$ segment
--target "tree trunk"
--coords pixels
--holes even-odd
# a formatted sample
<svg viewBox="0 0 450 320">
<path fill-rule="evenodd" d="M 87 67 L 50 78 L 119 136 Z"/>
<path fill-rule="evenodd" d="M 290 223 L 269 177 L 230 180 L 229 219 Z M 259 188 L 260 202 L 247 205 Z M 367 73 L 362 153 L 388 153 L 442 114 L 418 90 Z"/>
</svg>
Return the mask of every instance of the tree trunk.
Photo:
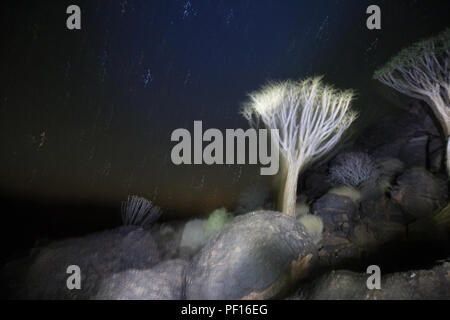
<svg viewBox="0 0 450 320">
<path fill-rule="evenodd" d="M 296 208 L 297 188 L 297 184 L 298 180 L 299 170 L 297 169 L 288 168 L 287 174 L 283 191 L 281 211 L 286 214 L 294 218 L 296 217 Z"/>
<path fill-rule="evenodd" d="M 447 140 L 446 157 L 446 163 L 447 173 L 450 178 L 450 138 L 448 137 L 447 136 Z"/>
</svg>

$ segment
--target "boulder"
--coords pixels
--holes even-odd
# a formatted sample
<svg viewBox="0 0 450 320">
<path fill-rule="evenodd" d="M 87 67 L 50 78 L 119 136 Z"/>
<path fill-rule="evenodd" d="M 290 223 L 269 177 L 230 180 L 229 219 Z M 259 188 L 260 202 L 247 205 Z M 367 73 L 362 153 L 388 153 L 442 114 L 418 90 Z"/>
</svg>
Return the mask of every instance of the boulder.
<svg viewBox="0 0 450 320">
<path fill-rule="evenodd" d="M 383 245 L 388 244 L 396 243 L 397 241 L 405 239 L 407 235 L 407 230 L 406 225 L 393 221 L 364 219 L 365 220 L 357 224 L 353 230 L 350 238 L 352 242 L 364 251 L 378 251 Z"/>
<path fill-rule="evenodd" d="M 436 177 L 432 174 L 424 169 L 420 168 L 411 168 L 398 178 L 397 183 L 392 192 L 392 198 L 399 204 L 403 211 L 417 218 L 432 214 L 437 210 L 445 206 L 448 198 L 448 188 L 445 180 Z"/>
<path fill-rule="evenodd" d="M 429 170 L 434 173 L 440 172 L 442 170 L 445 157 L 444 147 L 444 143 L 440 137 L 433 137 L 430 141 L 428 147 L 428 160 Z"/>
<path fill-rule="evenodd" d="M 99 283 L 107 276 L 129 269 L 148 269 L 160 261 L 160 255 L 156 244 L 150 232 L 139 227 L 127 226 L 103 232 L 96 233 L 88 236 L 55 242 L 37 251 L 22 285 L 24 294 L 21 298 L 38 299 L 88 299 L 94 297 L 98 289 Z M 66 282 L 69 276 L 66 272 L 69 265 L 75 265 L 80 268 L 81 276 L 81 289 L 68 290 Z"/>
<path fill-rule="evenodd" d="M 373 153 L 376 158 L 384 156 L 394 157 L 397 158 L 402 146 L 412 137 L 418 132 L 423 132 L 423 118 L 410 114 L 403 114 L 398 116 L 387 117 L 368 127 L 357 140 L 356 144 L 360 149 L 369 151 L 369 153 Z"/>
<path fill-rule="evenodd" d="M 433 136 L 439 136 L 440 134 L 440 125 L 437 119 L 433 116 L 432 115 L 431 117 L 432 113 L 426 113 L 428 112 L 424 113 L 422 126 L 425 132 Z"/>
<path fill-rule="evenodd" d="M 314 258 L 318 255 L 312 240 L 302 225 L 294 219 L 282 213 L 270 211 L 259 211 L 250 213 L 237 217 L 218 234 L 212 237 L 191 262 L 186 271 L 186 298 L 199 300 L 206 299 L 269 299 L 279 297 L 288 290 L 290 286 L 307 274 Z"/>
<path fill-rule="evenodd" d="M 360 185 L 359 189 L 360 193 L 360 201 L 362 202 L 369 201 L 373 201 L 382 198 L 386 192 L 389 187 L 386 187 L 386 182 L 388 185 L 387 177 L 383 177 L 378 179 L 373 179 L 366 181 Z"/>
<path fill-rule="evenodd" d="M 347 237 L 352 227 L 353 221 L 357 214 L 358 208 L 357 204 L 350 198 L 345 196 L 329 193 L 319 199 L 313 204 L 312 213 L 321 217 L 323 221 L 325 232 L 329 232 L 339 236 Z"/>
<path fill-rule="evenodd" d="M 364 220 L 376 222 L 377 221 L 391 221 L 400 223 L 405 225 L 412 221 L 403 212 L 397 204 L 384 195 L 380 197 L 375 199 L 370 199 L 362 202 L 360 208 L 360 218 Z"/>
<path fill-rule="evenodd" d="M 417 114 L 407 113 L 398 116 L 388 117 L 376 122 L 374 125 L 369 126 L 357 140 L 355 146 L 370 153 L 374 158 L 379 159 L 388 157 L 401 159 L 409 167 L 417 166 L 426 167 L 427 162 L 426 155 L 426 151 L 430 136 L 439 136 L 439 132 L 434 122 L 425 110 L 424 106 L 417 106 Z"/>
<path fill-rule="evenodd" d="M 101 281 L 98 292 L 94 298 L 98 300 L 179 300 L 183 299 L 183 292 L 185 276 L 185 269 L 189 262 L 182 260 L 171 260 L 160 263 L 151 269 L 142 270 L 132 269 L 114 274 Z"/>
<path fill-rule="evenodd" d="M 396 158 L 386 157 L 388 158 L 381 158 L 377 160 L 377 165 L 380 176 L 386 178 L 389 182 L 393 182 L 397 176 L 403 172 L 405 168 L 405 167 L 404 163 L 400 160 Z"/>
<path fill-rule="evenodd" d="M 400 154 L 400 159 L 404 162 L 407 167 L 418 167 L 427 168 L 427 149 L 429 138 L 427 135 L 422 135 L 420 136 L 411 138 L 401 147 Z"/>
<path fill-rule="evenodd" d="M 331 234 L 327 232 L 323 234 L 318 251 L 318 258 L 316 266 L 317 271 L 321 269 L 329 270 L 330 269 L 348 267 L 361 265 L 362 252 L 358 246 L 351 242 L 349 239 Z"/>
<path fill-rule="evenodd" d="M 446 262 L 427 270 L 416 270 L 387 274 L 381 274 L 381 289 L 368 290 L 367 285 L 367 280 L 370 275 L 363 273 L 357 273 L 343 270 L 330 272 L 316 280 L 309 286 L 304 285 L 292 299 L 331 300 L 414 300 L 437 299 L 447 300 L 450 299 L 450 263 Z"/>
</svg>

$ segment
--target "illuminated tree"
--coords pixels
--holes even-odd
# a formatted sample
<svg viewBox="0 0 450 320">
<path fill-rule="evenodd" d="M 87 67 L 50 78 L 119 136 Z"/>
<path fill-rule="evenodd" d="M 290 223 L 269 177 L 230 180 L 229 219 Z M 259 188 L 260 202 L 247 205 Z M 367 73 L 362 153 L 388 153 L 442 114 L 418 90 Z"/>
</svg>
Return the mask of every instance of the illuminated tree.
<svg viewBox="0 0 450 320">
<path fill-rule="evenodd" d="M 440 123 L 447 142 L 447 171 L 450 176 L 450 147 L 449 143 L 450 127 L 450 29 L 447 29 L 436 37 L 421 41 L 401 51 L 395 56 L 383 67 L 375 72 L 374 78 L 402 93 L 411 97 L 425 101 L 431 108 Z"/>
<path fill-rule="evenodd" d="M 287 81 L 278 83 L 272 83 L 264 87 L 260 91 L 251 93 L 249 101 L 244 107 L 242 113 L 249 121 L 252 126 L 257 127 L 262 123 L 267 129 L 278 129 L 275 144 L 279 146 L 283 181 L 280 189 L 279 210 L 286 214 L 295 217 L 297 185 L 298 176 L 307 166 L 332 149 L 338 142 L 345 131 L 355 119 L 355 114 L 349 110 L 353 95 L 353 91 L 338 91 L 323 84 L 320 77 L 316 78 L 310 78 L 300 82 Z"/>
</svg>

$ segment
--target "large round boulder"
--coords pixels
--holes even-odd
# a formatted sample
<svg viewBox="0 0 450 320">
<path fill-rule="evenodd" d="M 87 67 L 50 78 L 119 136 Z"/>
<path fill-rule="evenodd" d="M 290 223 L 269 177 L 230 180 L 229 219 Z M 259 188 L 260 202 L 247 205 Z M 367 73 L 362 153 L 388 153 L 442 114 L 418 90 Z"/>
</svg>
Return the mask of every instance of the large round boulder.
<svg viewBox="0 0 450 320">
<path fill-rule="evenodd" d="M 193 259 L 186 272 L 186 299 L 267 299 L 279 297 L 288 290 L 290 286 L 306 275 L 313 260 L 318 254 L 312 239 L 308 234 L 304 226 L 294 219 L 282 213 L 269 211 L 259 211 L 250 213 L 237 217 L 218 234 L 212 238 L 208 242 Z"/>
</svg>

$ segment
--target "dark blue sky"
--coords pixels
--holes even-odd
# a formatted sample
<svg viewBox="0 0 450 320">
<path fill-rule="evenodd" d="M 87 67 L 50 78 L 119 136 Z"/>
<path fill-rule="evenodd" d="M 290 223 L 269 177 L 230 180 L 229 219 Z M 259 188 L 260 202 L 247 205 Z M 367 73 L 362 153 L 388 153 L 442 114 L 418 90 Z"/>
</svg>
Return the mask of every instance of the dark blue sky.
<svg viewBox="0 0 450 320">
<path fill-rule="evenodd" d="M 340 88 L 352 88 L 359 92 L 355 107 L 365 114 L 390 112 L 390 107 L 379 92 L 380 85 L 371 79 L 374 69 L 407 44 L 438 32 L 448 26 L 449 1 L 367 1 L 363 0 L 271 1 L 265 0 L 251 1 L 175 0 L 153 1 L 125 0 L 86 1 L 8 1 L 1 4 L 2 41 L 0 116 L 1 165 L 0 172 L 0 189 L 6 194 L 72 201 L 118 202 L 130 193 L 138 193 L 156 201 L 171 210 L 202 213 L 220 205 L 234 206 L 241 188 L 258 183 L 257 168 L 233 166 L 221 167 L 174 167 L 170 162 L 170 133 L 179 126 L 191 129 L 194 120 L 203 120 L 205 127 L 232 128 L 247 127 L 238 111 L 247 94 L 270 80 L 294 79 L 323 74 L 326 81 Z M 65 27 L 65 9 L 70 4 L 78 4 L 82 11 L 82 31 L 68 31 Z M 366 7 L 376 3 L 382 8 L 382 31 L 369 31 L 366 27 Z"/>
</svg>

